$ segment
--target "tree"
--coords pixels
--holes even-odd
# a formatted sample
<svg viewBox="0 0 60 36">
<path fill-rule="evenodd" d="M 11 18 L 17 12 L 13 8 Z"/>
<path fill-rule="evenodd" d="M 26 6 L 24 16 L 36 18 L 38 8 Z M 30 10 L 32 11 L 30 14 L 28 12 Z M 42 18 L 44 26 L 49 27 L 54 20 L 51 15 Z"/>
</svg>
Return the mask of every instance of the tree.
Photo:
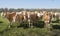
<svg viewBox="0 0 60 36">
<path fill-rule="evenodd" d="M 4 12 L 8 12 L 8 8 L 6 8 L 5 7 Z"/>
<path fill-rule="evenodd" d="M 14 8 L 10 8 L 9 11 L 9 12 L 13 12 L 14 10 Z"/>
<path fill-rule="evenodd" d="M 22 10 L 18 8 L 17 11 L 18 12 L 22 11 Z"/>
<path fill-rule="evenodd" d="M 4 12 L 4 8 L 0 8 L 0 12 Z"/>
</svg>

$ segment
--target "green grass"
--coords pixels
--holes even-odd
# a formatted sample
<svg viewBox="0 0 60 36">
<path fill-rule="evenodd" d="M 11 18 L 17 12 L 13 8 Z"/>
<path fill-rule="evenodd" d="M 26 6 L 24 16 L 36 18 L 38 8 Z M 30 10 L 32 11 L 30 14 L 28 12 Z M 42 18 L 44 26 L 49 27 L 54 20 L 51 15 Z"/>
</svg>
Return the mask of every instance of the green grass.
<svg viewBox="0 0 60 36">
<path fill-rule="evenodd" d="M 53 30 L 50 32 L 49 33 L 46 29 L 45 31 L 45 28 L 40 29 L 42 28 L 30 28 L 26 29 L 22 28 L 12 28 L 9 30 L 4 32 L 3 35 L 4 36 L 55 36 L 56 35 L 60 36 L 60 30 Z M 57 33 L 58 33 L 59 34 L 57 34 Z"/>
<path fill-rule="evenodd" d="M 8 22 L 7 18 L 2 18 L 0 14 L 0 21 L 4 22 L 6 25 Z"/>
<path fill-rule="evenodd" d="M 16 29 L 12 29 L 10 30 L 5 32 L 4 35 L 5 36 L 38 36 L 43 35 L 47 32 L 46 31 L 45 29 L 35 28 L 30 28 L 26 29 L 22 28 L 14 28 Z"/>
<path fill-rule="evenodd" d="M 8 25 L 8 20 L 6 18 L 2 18 L 0 15 L 0 32 L 5 31 L 3 30 L 7 29 Z"/>
<path fill-rule="evenodd" d="M 24 29 L 23 27 L 18 28 L 11 28 L 9 29 L 7 28 L 9 24 L 7 18 L 2 18 L 0 15 L 0 22 L 3 22 L 1 23 L 0 24 L 0 36 L 57 36 L 55 35 L 59 36 L 60 36 L 59 33 L 60 35 L 60 30 L 58 29 L 53 29 L 53 30 L 49 32 L 44 28 L 35 28 L 37 27 L 33 28 L 28 28 Z M 18 27 L 19 24 L 13 23 L 12 27 L 13 26 L 14 27 L 17 25 Z M 56 23 L 50 23 L 52 24 L 56 24 Z M 59 23 L 57 23 L 58 25 L 60 23 L 59 21 Z M 15 25 L 13 25 L 15 24 L 17 24 Z M 57 34 L 58 32 L 58 35 Z"/>
</svg>

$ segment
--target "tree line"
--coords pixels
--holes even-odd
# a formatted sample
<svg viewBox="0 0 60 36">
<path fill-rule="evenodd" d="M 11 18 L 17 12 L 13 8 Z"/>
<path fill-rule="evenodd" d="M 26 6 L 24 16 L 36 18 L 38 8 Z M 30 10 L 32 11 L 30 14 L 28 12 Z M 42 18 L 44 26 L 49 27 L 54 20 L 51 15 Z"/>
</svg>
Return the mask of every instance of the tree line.
<svg viewBox="0 0 60 36">
<path fill-rule="evenodd" d="M 28 9 L 20 8 L 16 9 L 12 8 L 8 9 L 9 8 L 0 8 L 0 12 L 19 12 L 24 10 L 29 11 L 33 11 L 31 12 L 38 11 L 45 11 L 50 12 L 51 11 L 56 12 L 60 12 L 60 9 Z"/>
</svg>

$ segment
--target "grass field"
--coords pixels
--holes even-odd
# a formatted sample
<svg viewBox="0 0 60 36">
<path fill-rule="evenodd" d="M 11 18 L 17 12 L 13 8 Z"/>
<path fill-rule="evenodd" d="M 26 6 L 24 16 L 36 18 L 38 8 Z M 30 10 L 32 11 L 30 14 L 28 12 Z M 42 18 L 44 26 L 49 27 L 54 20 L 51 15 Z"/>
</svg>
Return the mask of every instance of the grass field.
<svg viewBox="0 0 60 36">
<path fill-rule="evenodd" d="M 2 18 L 0 15 L 0 36 L 60 36 L 60 29 L 52 29 L 50 32 L 48 31 L 44 28 L 38 28 L 36 27 L 32 28 L 28 28 L 24 29 L 23 27 L 16 28 L 12 28 L 8 29 L 8 24 L 9 26 L 8 20 L 6 18 Z M 56 23 L 55 22 L 55 24 L 56 24 Z M 59 23 L 58 22 L 58 24 L 59 24 Z"/>
</svg>

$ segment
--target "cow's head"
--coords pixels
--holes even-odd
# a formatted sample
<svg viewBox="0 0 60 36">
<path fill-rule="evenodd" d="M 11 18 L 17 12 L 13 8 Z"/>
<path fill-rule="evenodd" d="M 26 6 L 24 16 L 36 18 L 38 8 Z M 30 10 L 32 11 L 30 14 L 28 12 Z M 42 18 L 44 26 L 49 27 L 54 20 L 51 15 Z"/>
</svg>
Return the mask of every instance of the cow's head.
<svg viewBox="0 0 60 36">
<path fill-rule="evenodd" d="M 6 17 L 8 13 L 6 12 L 2 12 L 1 15 L 1 17 L 5 18 Z"/>
<path fill-rule="evenodd" d="M 1 17 L 4 17 L 6 15 L 5 12 L 2 12 L 1 15 Z"/>
</svg>

